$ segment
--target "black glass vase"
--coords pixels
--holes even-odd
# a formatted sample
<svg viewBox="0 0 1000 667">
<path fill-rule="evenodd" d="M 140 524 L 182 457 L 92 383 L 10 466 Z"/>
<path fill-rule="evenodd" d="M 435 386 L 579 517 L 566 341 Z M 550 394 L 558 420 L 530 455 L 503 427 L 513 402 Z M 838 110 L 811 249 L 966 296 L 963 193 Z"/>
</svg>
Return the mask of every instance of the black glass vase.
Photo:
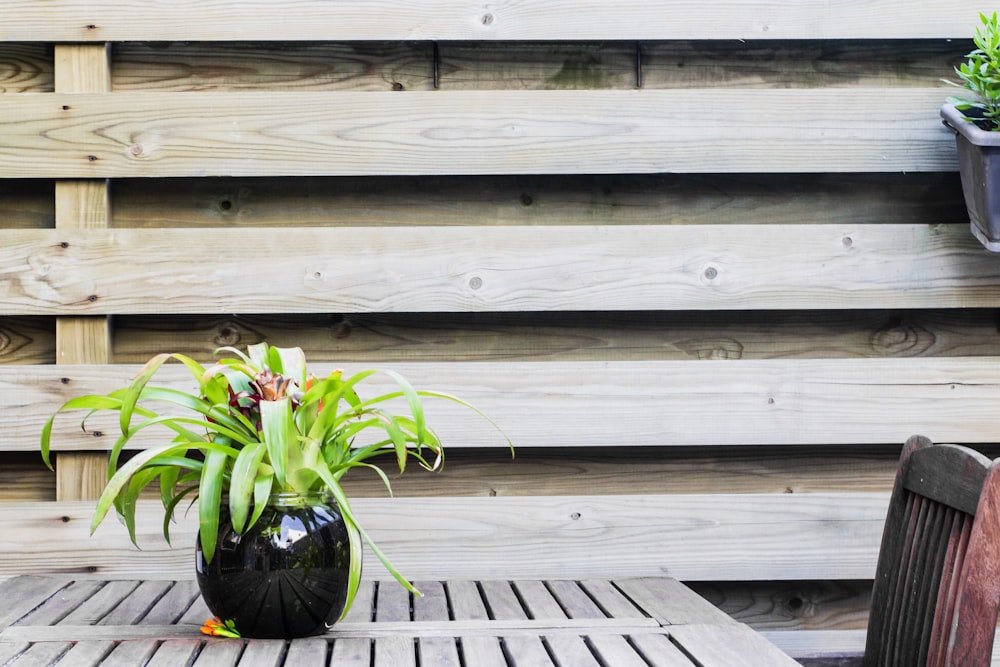
<svg viewBox="0 0 1000 667">
<path fill-rule="evenodd" d="M 222 509 L 216 552 L 211 562 L 206 562 L 198 539 L 196 543 L 196 574 L 201 593 L 210 611 L 223 620 L 233 620 L 241 636 L 257 638 L 294 638 L 324 633 L 340 617 L 346 604 L 351 553 L 348 531 L 335 500 L 328 494 L 283 494 L 273 494 L 258 521 L 241 536 L 234 531 L 224 502 Z"/>
</svg>

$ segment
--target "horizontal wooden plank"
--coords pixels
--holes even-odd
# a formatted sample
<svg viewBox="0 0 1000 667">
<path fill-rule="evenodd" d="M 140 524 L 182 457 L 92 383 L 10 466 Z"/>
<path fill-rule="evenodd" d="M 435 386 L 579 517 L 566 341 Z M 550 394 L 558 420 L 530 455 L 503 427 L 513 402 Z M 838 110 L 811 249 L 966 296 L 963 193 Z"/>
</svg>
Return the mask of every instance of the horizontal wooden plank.
<svg viewBox="0 0 1000 667">
<path fill-rule="evenodd" d="M 618 447 L 601 450 L 582 448 L 569 453 L 565 448 L 520 448 L 513 461 L 509 451 L 486 449 L 449 449 L 445 467 L 436 474 L 392 475 L 393 497 L 612 495 L 620 494 L 707 493 L 722 488 L 731 493 L 809 493 L 813 492 L 890 491 L 901 446 L 858 445 L 849 447 L 824 446 L 821 452 L 811 446 L 755 447 L 713 447 L 709 450 L 655 447 L 637 448 Z M 54 500 L 54 475 L 42 464 L 41 457 L 35 452 L 4 452 L 0 460 L 0 501 L 29 501 Z M 387 497 L 387 490 L 376 474 L 359 471 L 341 481 L 350 497 Z M 147 488 L 146 498 L 159 498 L 158 488 Z M 993 448 L 981 447 L 988 456 L 1000 454 Z"/>
<path fill-rule="evenodd" d="M 651 0 L 627 0 L 610 4 L 600 0 L 525 2 L 502 0 L 485 5 L 475 0 L 429 0 L 417 4 L 395 0 L 330 2 L 322 0 L 301 0 L 280 6 L 261 0 L 250 0 L 236 4 L 223 0 L 205 0 L 195 3 L 141 0 L 7 0 L 0 39 L 55 41 L 107 40 L 354 40 L 685 39 L 969 37 L 977 12 L 992 12 L 992 6 L 984 2 L 882 0 L 833 6 L 822 0 L 785 0 L 759 5 L 723 0 L 708 3 L 686 0 L 665 5 Z"/>
<path fill-rule="evenodd" d="M 825 491 L 890 491 L 899 455 L 899 446 L 860 445 L 851 447 L 824 446 L 821 451 L 809 446 L 692 449 L 680 448 L 634 448 L 616 447 L 612 450 L 579 449 L 570 453 L 564 448 L 519 449 L 514 461 L 505 450 L 450 450 L 443 470 L 436 475 L 408 474 L 392 480 L 393 496 L 600 495 L 626 494 L 699 493 L 723 489 L 730 493 L 796 493 Z M 375 475 L 360 474 L 344 478 L 345 490 L 352 496 L 386 496 L 386 489 Z"/>
<path fill-rule="evenodd" d="M 958 172 L 871 174 L 734 174 L 730 175 L 648 174 L 478 176 L 116 179 L 112 184 L 112 227 L 250 227 L 323 226 L 581 225 L 756 224 L 932 224 L 968 222 Z M 0 204 L 17 207 L 14 202 L 0 194 Z M 3 226 L 51 226 L 51 203 L 49 224 Z M 0 179 L 0 190 L 7 183 L 23 183 Z"/>
<path fill-rule="evenodd" d="M 430 42 L 359 42 L 341 43 L 319 42 L 272 42 L 202 43 L 186 41 L 170 43 L 129 42 L 115 45 L 111 65 L 111 86 L 116 91 L 152 90 L 164 91 L 327 90 L 406 91 L 434 89 L 433 46 Z"/>
<path fill-rule="evenodd" d="M 761 311 L 527 312 L 495 313 L 392 313 L 185 316 L 181 315 L 115 316 L 111 355 L 115 363 L 142 363 L 165 348 L 197 356 L 221 346 L 267 341 L 277 346 L 302 346 L 310 360 L 347 364 L 416 361 L 566 361 L 808 358 L 931 357 L 1000 356 L 995 309 L 960 309 L 943 310 Z M 52 363 L 55 357 L 39 335 L 22 352 L 26 363 Z M 0 321 L 0 329 L 8 327 L 13 336 L 22 330 L 8 318 Z M 5 358 L 0 347 L 0 362 L 13 363 L 18 356 Z"/>
<path fill-rule="evenodd" d="M 682 448 L 615 449 L 603 456 L 585 448 L 568 455 L 565 449 L 519 449 L 513 461 L 509 452 L 498 450 L 449 450 L 445 468 L 434 475 L 417 473 L 391 477 L 393 497 L 498 496 L 655 494 L 672 493 L 691 494 L 711 492 L 722 487 L 732 494 L 879 491 L 890 490 L 899 449 L 868 445 L 843 448 L 828 446 L 818 455 L 815 447 L 771 447 L 712 448 L 709 455 L 691 453 Z M 55 500 L 55 475 L 43 465 L 37 452 L 4 452 L 0 459 L 5 472 L 0 474 L 0 502 L 31 502 Z M 382 481 L 373 474 L 360 472 L 346 478 L 342 484 L 350 497 L 387 497 L 388 493 Z M 154 500 L 160 496 L 158 488 L 148 487 L 143 497 Z M 13 455 L 31 460 L 14 466 L 5 461 Z"/>
<path fill-rule="evenodd" d="M 128 42 L 115 45 L 111 70 L 112 90 L 204 91 L 211 90 L 363 90 L 554 89 L 652 88 L 920 87 L 940 86 L 942 73 L 950 73 L 965 51 L 950 40 L 882 40 L 794 40 L 648 41 L 444 42 L 433 45 L 429 42 L 172 42 Z"/>
<path fill-rule="evenodd" d="M 499 579 L 670 576 L 684 580 L 871 579 L 888 500 L 887 493 L 799 494 L 535 497 L 389 499 L 359 498 L 351 502 L 356 516 L 401 572 L 416 580 L 495 578 Z M 16 574 L 69 574 L 117 579 L 137 576 L 190 579 L 197 519 L 193 511 L 170 531 L 176 548 L 167 547 L 160 536 L 162 510 L 157 501 L 140 502 L 138 525 L 139 551 L 130 545 L 125 529 L 111 520 L 88 538 L 92 503 L 79 501 L 52 503 L 0 503 L 0 528 L 8 546 L 0 554 L 0 577 Z M 387 578 L 386 572 L 369 553 L 365 565 L 366 577 Z M 22 530 L 29 523 L 39 530 Z"/>
<path fill-rule="evenodd" d="M 1000 427 L 994 415 L 1000 395 L 995 358 L 939 359 L 762 360 L 685 362 L 413 363 L 392 366 L 417 385 L 461 396 L 496 419 L 518 448 L 762 445 L 900 444 L 917 432 L 939 442 L 987 443 L 1000 441 Z M 109 392 L 120 387 L 139 369 L 135 366 L 0 366 L 0 429 L 4 450 L 34 451 L 42 423 L 61 402 L 79 394 Z M 499 447 L 506 451 L 505 440 L 476 414 L 446 401 L 427 401 L 426 412 L 444 442 L 457 447 Z M 56 450 L 87 450 L 111 447 L 118 424 L 110 415 L 88 421 L 88 431 L 79 429 L 82 414 L 64 415 L 57 422 L 53 445 Z M 180 364 L 162 368 L 162 384 L 190 389 L 194 382 Z M 137 441 L 138 447 L 169 439 L 171 431 Z M 384 378 L 370 384 L 369 392 L 391 389 L 391 380 Z M 335 367 L 322 363 L 314 368 L 319 376 Z"/>
<path fill-rule="evenodd" d="M 955 171 L 954 135 L 939 123 L 939 107 L 949 91 L 936 88 L 878 90 L 878 112 L 872 110 L 872 89 L 542 91 L 471 91 L 238 93 L 146 93 L 10 95 L 0 97 L 0 172 L 5 177 L 245 176 L 598 173 L 840 172 Z M 728 109 L 725 121 L 706 109 Z"/>
<path fill-rule="evenodd" d="M 0 315 L 87 315 L 165 313 L 252 313 L 653 310 L 995 307 L 1000 301 L 1000 264 L 972 238 L 966 225 L 924 226 L 727 225 L 721 226 L 555 227 L 476 227 L 247 230 L 236 235 L 225 229 L 190 231 L 171 229 L 105 230 L 0 230 Z"/>
</svg>

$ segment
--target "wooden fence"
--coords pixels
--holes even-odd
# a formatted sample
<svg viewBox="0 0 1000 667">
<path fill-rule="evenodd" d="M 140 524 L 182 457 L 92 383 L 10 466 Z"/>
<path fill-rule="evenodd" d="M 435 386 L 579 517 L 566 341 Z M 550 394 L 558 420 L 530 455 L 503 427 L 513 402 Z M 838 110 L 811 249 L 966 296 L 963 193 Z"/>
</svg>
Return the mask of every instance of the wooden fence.
<svg viewBox="0 0 1000 667">
<path fill-rule="evenodd" d="M 926 0 L 879 0 L 842 6 L 811 0 L 762 3 L 625 1 L 349 2 L 6 0 L 0 16 L 0 433 L 0 572 L 76 572 L 106 577 L 191 576 L 192 521 L 180 521 L 173 550 L 161 543 L 155 500 L 139 511 L 150 516 L 137 552 L 113 521 L 89 538 L 86 528 L 114 424 L 82 431 L 72 417 L 60 422 L 56 475 L 43 468 L 35 451 L 43 419 L 68 396 L 123 384 L 155 351 L 180 351 L 208 362 L 215 347 L 259 342 L 300 346 L 325 367 L 397 367 L 418 383 L 463 395 L 497 419 L 518 445 L 514 461 L 500 439 L 473 419 L 439 406 L 435 415 L 451 452 L 443 475 L 407 475 L 387 499 L 376 479 L 354 479 L 357 512 L 404 572 L 415 578 L 627 576 L 665 573 L 689 581 L 736 616 L 768 629 L 862 629 L 895 456 L 909 434 L 982 446 L 999 441 L 1000 261 L 972 239 L 958 181 L 952 136 L 937 119 L 950 71 L 968 49 L 981 6 Z"/>
</svg>

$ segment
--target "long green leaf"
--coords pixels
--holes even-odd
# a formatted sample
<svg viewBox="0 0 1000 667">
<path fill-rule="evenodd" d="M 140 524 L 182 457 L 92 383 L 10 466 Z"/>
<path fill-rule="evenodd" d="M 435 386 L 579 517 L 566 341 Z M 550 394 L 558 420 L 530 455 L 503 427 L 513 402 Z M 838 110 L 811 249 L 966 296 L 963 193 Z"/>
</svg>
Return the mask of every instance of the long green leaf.
<svg viewBox="0 0 1000 667">
<path fill-rule="evenodd" d="M 276 401 L 261 401 L 259 405 L 262 425 L 262 438 L 266 445 L 269 463 L 274 468 L 276 480 L 280 488 L 286 488 L 288 470 L 291 464 L 290 460 L 290 452 L 295 452 L 299 449 L 296 429 L 293 420 L 290 400 L 287 397 Z"/>
<path fill-rule="evenodd" d="M 363 550 L 362 545 L 362 539 L 355 523 L 345 517 L 345 526 L 348 532 L 350 555 L 348 585 L 346 603 L 338 622 L 343 620 L 347 615 L 353 604 L 360 586 L 362 571 Z"/>
<path fill-rule="evenodd" d="M 51 437 L 54 421 L 59 413 L 75 409 L 87 409 L 93 412 L 99 410 L 114 410 L 121 406 L 121 399 L 109 396 L 97 395 L 85 395 L 68 400 L 47 420 L 43 427 L 40 439 L 40 450 L 43 461 L 49 468 L 53 469 L 50 457 Z"/>
<path fill-rule="evenodd" d="M 229 457 L 226 452 L 219 450 L 208 450 L 205 454 L 205 465 L 203 469 L 199 486 L 199 525 L 201 548 L 206 562 L 211 562 L 214 556 L 218 537 L 220 508 L 224 479 L 223 479 Z"/>
<path fill-rule="evenodd" d="M 123 434 L 128 432 L 132 414 L 144 388 L 152 377 L 165 362 L 170 359 L 171 355 L 166 353 L 162 353 L 154 356 L 146 363 L 126 390 L 120 410 L 120 429 Z"/>
<path fill-rule="evenodd" d="M 401 574 L 378 547 L 358 522 L 350 506 L 348 499 L 341 486 L 328 470 L 320 468 L 319 472 L 329 490 L 336 500 L 345 519 L 354 526 L 376 556 L 396 581 L 409 591 L 417 595 L 422 594 L 407 580 Z"/>
<path fill-rule="evenodd" d="M 271 350 L 277 355 L 280 360 L 281 366 L 280 373 L 286 377 L 295 381 L 300 388 L 304 388 L 307 370 L 305 356 L 303 350 L 299 347 L 285 348 L 275 347 Z"/>
<path fill-rule="evenodd" d="M 247 529 L 255 525 L 265 508 L 273 486 L 274 478 L 273 468 L 266 472 L 261 472 L 256 479 L 254 486 L 254 507 L 253 512 L 247 524 Z"/>
<path fill-rule="evenodd" d="M 153 461 L 159 456 L 169 456 L 186 453 L 194 444 L 205 450 L 219 450 L 234 458 L 238 455 L 238 451 L 230 447 L 215 443 L 200 443 L 173 443 L 151 448 L 140 452 L 120 468 L 108 482 L 97 503 L 91 525 L 91 534 L 96 530 L 125 486 L 136 472 Z"/>
<path fill-rule="evenodd" d="M 393 378 L 402 391 L 410 408 L 416 427 L 416 433 L 418 444 L 423 444 L 426 436 L 426 431 L 423 407 L 421 400 L 418 393 L 405 377 L 395 371 L 389 370 L 385 370 L 386 374 Z"/>
<path fill-rule="evenodd" d="M 170 523 L 174 520 L 174 516 L 177 506 L 184 497 L 191 494 L 197 494 L 198 486 L 193 485 L 183 489 L 174 495 L 165 507 L 163 523 L 162 527 L 164 539 L 169 546 L 171 542 L 169 530 Z"/>
<path fill-rule="evenodd" d="M 256 443 L 241 450 L 233 466 L 229 491 L 229 507 L 234 530 L 241 535 L 246 525 L 251 503 L 260 465 L 267 451 L 264 443 Z"/>
</svg>

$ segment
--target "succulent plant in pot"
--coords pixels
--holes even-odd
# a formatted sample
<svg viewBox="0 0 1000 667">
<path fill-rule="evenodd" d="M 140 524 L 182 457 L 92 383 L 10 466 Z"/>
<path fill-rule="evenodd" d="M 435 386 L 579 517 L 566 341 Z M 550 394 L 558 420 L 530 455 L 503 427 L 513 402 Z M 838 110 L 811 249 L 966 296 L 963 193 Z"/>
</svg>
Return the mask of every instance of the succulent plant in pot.
<svg viewBox="0 0 1000 667">
<path fill-rule="evenodd" d="M 136 542 L 135 509 L 142 490 L 156 483 L 165 511 L 163 531 L 168 541 L 170 520 L 178 506 L 197 500 L 199 527 L 195 558 L 198 582 L 209 609 L 223 622 L 227 633 L 259 637 L 304 636 L 323 632 L 347 612 L 360 583 L 363 541 L 402 585 L 416 592 L 362 528 L 340 483 L 345 473 L 356 468 L 372 470 L 391 491 L 388 475 L 371 459 L 389 455 L 401 473 L 411 460 L 428 471 L 441 468 L 444 452 L 440 441 L 425 420 L 422 398 L 451 400 L 482 414 L 463 400 L 441 392 L 415 389 L 404 377 L 392 371 L 365 370 L 347 377 L 340 370 L 320 379 L 308 373 L 302 349 L 272 347 L 262 342 L 243 351 L 229 347 L 218 350 L 231 355 L 208 367 L 183 354 L 159 354 L 150 359 L 128 386 L 104 395 L 85 395 L 68 400 L 46 423 L 41 433 L 41 454 L 49 466 L 53 420 L 66 410 L 116 411 L 121 431 L 110 452 L 107 485 L 97 502 L 91 530 L 95 530 L 113 508 Z M 196 393 L 150 383 L 153 376 L 171 359 L 183 363 L 198 384 Z M 377 372 L 389 375 L 395 387 L 365 399 L 357 388 Z M 126 461 L 123 453 L 129 443 L 148 432 L 163 433 L 167 441 L 141 449 Z"/>
<path fill-rule="evenodd" d="M 949 82 L 966 90 L 971 96 L 950 98 L 941 108 L 941 115 L 946 125 L 955 132 L 964 199 L 969 212 L 972 232 L 990 252 L 1000 252 L 1000 31 L 997 13 L 990 15 L 980 14 L 981 26 L 977 28 L 974 40 L 976 48 L 966 55 L 966 61 L 955 70 L 962 83 Z"/>
</svg>

